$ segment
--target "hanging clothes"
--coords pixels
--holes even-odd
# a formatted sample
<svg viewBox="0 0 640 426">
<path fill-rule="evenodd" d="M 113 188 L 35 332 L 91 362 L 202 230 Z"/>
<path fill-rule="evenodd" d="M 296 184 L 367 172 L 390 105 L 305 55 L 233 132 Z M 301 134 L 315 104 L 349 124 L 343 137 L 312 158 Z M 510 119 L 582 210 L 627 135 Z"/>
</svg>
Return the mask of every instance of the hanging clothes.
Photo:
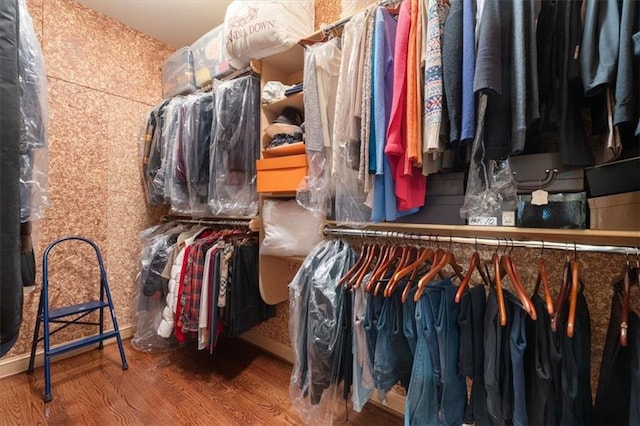
<svg viewBox="0 0 640 426">
<path fill-rule="evenodd" d="M 212 213 L 216 215 L 245 216 L 252 216 L 258 213 L 258 198 L 256 190 L 256 161 L 259 157 L 260 82 L 257 77 L 250 75 L 222 82 L 216 87 L 214 113 L 215 118 L 211 137 L 209 198 L 208 203 Z"/>
<path fill-rule="evenodd" d="M 0 63 L 0 103 L 2 110 L 0 117 L 0 181 L 3 197 L 0 209 L 0 232 L 3 236 L 0 240 L 0 272 L 2 279 L 0 286 L 1 297 L 0 302 L 0 356 L 5 355 L 12 347 L 17 340 L 22 318 L 22 285 L 20 273 L 20 188 L 19 184 L 20 174 L 20 122 L 19 65 L 18 61 L 19 35 L 18 21 L 19 11 L 17 1 L 0 2 L 0 30 L 4 36 L 0 40 L 0 55 L 3 59 Z"/>
<path fill-rule="evenodd" d="M 411 29 L 411 1 L 401 3 L 398 19 L 398 25 L 396 37 L 394 64 L 394 79 L 392 109 L 389 125 L 387 131 L 387 144 L 384 151 L 389 157 L 391 168 L 395 181 L 398 210 L 407 210 L 422 207 L 425 201 L 426 187 L 426 178 L 422 175 L 421 170 L 413 166 L 408 156 L 407 149 L 406 109 L 407 105 L 407 58 L 410 41 L 409 36 Z"/>
<path fill-rule="evenodd" d="M 374 155 L 369 157 L 375 160 L 371 171 L 375 173 L 375 182 L 371 220 L 375 222 L 396 220 L 398 217 L 417 212 L 417 208 L 398 212 L 395 191 L 395 184 L 388 155 L 384 152 L 387 141 L 387 132 L 391 111 L 391 104 L 393 96 L 394 66 L 394 54 L 397 23 L 385 7 L 377 7 L 375 14 L 375 24 L 372 61 L 373 59 L 372 94 L 373 127 L 371 138 L 374 144 Z"/>
<path fill-rule="evenodd" d="M 351 342 L 346 342 L 342 323 L 344 296 L 343 289 L 337 287 L 338 280 L 353 264 L 355 256 L 351 248 L 341 241 L 323 241 L 316 246 L 305 260 L 290 284 L 290 339 L 293 345 L 295 360 L 289 390 L 293 407 L 307 424 L 331 424 L 338 407 L 340 397 L 345 395 L 339 391 L 339 386 L 344 380 L 344 359 L 340 351 L 353 348 Z"/>
<path fill-rule="evenodd" d="M 636 340 L 638 334 L 637 330 L 640 326 L 640 321 L 637 315 L 630 309 L 628 314 L 627 331 L 628 338 L 627 346 L 622 346 L 620 342 L 620 330 L 622 319 L 622 296 L 615 289 L 611 303 L 611 312 L 609 325 L 607 330 L 600 371 L 594 410 L 594 424 L 607 424 L 611 425 L 634 424 L 633 409 L 637 418 L 637 402 L 633 399 L 632 388 L 633 379 L 638 377 L 632 366 L 634 353 L 638 344 Z"/>
</svg>

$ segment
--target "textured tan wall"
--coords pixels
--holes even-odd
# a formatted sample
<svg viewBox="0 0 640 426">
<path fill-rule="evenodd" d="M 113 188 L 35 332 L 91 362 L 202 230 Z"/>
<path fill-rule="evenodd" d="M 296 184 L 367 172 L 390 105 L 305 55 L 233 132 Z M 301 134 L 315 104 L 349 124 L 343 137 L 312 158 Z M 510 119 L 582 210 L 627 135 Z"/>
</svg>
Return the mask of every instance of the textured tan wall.
<svg viewBox="0 0 640 426">
<path fill-rule="evenodd" d="M 49 140 L 50 158 L 50 182 L 53 205 L 40 225 L 37 265 L 40 269 L 42 247 L 59 237 L 78 233 L 94 240 L 102 250 L 120 327 L 133 324 L 134 282 L 138 249 L 137 234 L 148 225 L 157 221 L 160 211 L 146 208 L 138 170 L 138 134 L 143 114 L 161 98 L 159 65 L 174 50 L 167 46 L 87 8 L 72 0 L 27 0 L 44 53 L 47 67 L 50 116 Z M 95 296 L 99 284 L 94 254 L 75 243 L 63 243 L 50 259 L 51 303 L 63 305 Z M 29 352 L 40 291 L 25 295 L 23 321 L 18 342 L 6 358 Z M 68 329 L 55 336 L 53 344 L 80 337 L 87 330 Z M 38 282 L 42 272 L 38 269 Z"/>
</svg>

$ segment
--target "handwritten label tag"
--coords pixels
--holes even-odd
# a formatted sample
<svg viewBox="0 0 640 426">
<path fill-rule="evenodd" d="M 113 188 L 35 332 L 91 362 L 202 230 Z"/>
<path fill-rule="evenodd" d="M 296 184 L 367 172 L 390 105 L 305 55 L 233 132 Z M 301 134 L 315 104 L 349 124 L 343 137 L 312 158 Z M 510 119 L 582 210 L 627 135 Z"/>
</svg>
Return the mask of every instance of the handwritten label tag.
<svg viewBox="0 0 640 426">
<path fill-rule="evenodd" d="M 498 218 L 496 217 L 470 217 L 469 220 L 469 225 L 484 226 L 497 226 L 498 224 Z"/>
<path fill-rule="evenodd" d="M 534 205 L 538 206 L 547 205 L 548 203 L 548 192 L 544 190 L 535 190 L 537 191 L 533 191 L 532 196 L 531 204 Z"/>
</svg>

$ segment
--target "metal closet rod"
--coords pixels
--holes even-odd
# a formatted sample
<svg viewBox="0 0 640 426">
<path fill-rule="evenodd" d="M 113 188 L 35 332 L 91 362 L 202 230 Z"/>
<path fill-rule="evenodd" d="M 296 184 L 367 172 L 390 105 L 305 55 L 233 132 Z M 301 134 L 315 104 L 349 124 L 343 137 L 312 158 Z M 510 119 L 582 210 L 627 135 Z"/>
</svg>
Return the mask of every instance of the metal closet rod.
<svg viewBox="0 0 640 426">
<path fill-rule="evenodd" d="M 324 236 L 343 236 L 400 239 L 411 241 L 438 242 L 447 243 L 472 244 L 501 247 L 505 248 L 518 247 L 537 249 L 550 249 L 598 253 L 631 255 L 638 253 L 638 247 L 595 245 L 575 243 L 569 243 L 547 242 L 539 240 L 515 240 L 510 238 L 490 237 L 460 237 L 404 232 L 372 230 L 366 229 L 355 229 L 335 228 L 325 225 L 322 231 Z"/>
<path fill-rule="evenodd" d="M 238 226 L 249 227 L 250 223 L 253 218 L 240 219 L 218 218 L 204 218 L 200 219 L 184 218 L 172 216 L 162 216 L 162 222 L 169 222 L 169 221 L 182 224 L 221 226 Z"/>
</svg>

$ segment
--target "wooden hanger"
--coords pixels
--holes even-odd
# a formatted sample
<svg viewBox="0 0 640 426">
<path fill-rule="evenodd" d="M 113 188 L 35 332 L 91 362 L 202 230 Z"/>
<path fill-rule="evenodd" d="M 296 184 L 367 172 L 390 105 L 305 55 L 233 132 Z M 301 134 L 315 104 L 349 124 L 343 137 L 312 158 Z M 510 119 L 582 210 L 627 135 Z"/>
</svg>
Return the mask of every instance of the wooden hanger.
<svg viewBox="0 0 640 426">
<path fill-rule="evenodd" d="M 355 288 L 359 288 L 371 265 L 374 259 L 379 253 L 379 247 L 377 244 L 373 244 L 369 251 L 366 258 L 363 263 L 359 269 L 360 269 L 350 281 L 350 285 Z"/>
<path fill-rule="evenodd" d="M 464 278 L 461 273 L 463 268 L 456 262 L 454 254 L 451 250 L 445 252 L 444 250 L 438 249 L 432 268 L 422 277 L 418 283 L 418 289 L 414 296 L 414 301 L 417 302 L 420 298 L 429 282 L 445 267 L 448 265 L 454 270 L 454 275 L 462 279 Z"/>
<path fill-rule="evenodd" d="M 558 294 L 556 298 L 556 302 L 554 308 L 554 313 L 551 318 L 551 327 L 553 332 L 557 331 L 557 320 L 563 306 L 569 295 L 571 275 L 571 263 L 568 253 L 564 265 L 560 288 Z"/>
<path fill-rule="evenodd" d="M 401 278 L 405 276 L 399 276 L 399 271 L 405 270 L 410 265 L 414 263 L 420 256 L 421 251 L 417 248 L 413 246 L 409 246 L 408 253 L 406 257 L 400 261 L 396 267 L 396 271 L 391 278 L 385 287 L 383 293 L 385 297 L 390 297 L 393 291 L 397 285 Z"/>
<path fill-rule="evenodd" d="M 411 247 L 406 245 L 401 248 L 400 258 L 397 263 L 396 270 L 399 268 L 403 268 L 409 261 L 411 251 Z M 377 296 L 382 286 L 384 273 L 377 282 L 374 291 L 374 295 Z M 383 293 L 384 294 L 386 293 L 386 289 L 389 284 L 393 281 L 393 274 L 387 283 L 384 288 Z M 390 263 L 388 268 L 387 266 L 387 272 L 391 265 Z"/>
<path fill-rule="evenodd" d="M 542 283 L 544 299 L 548 314 L 553 317 L 554 313 L 554 306 L 548 282 L 548 278 L 546 270 L 546 265 L 543 257 L 544 247 L 544 243 L 543 241 L 542 250 L 540 256 L 538 273 L 536 283 L 533 294 L 538 294 L 539 288 Z"/>
<path fill-rule="evenodd" d="M 507 321 L 506 308 L 504 300 L 504 296 L 502 286 L 502 273 L 500 263 L 500 258 L 497 251 L 492 255 L 491 263 L 493 267 L 497 301 L 499 314 L 500 326 L 506 326 Z"/>
<path fill-rule="evenodd" d="M 501 264 L 510 280 L 518 298 L 523 306 L 523 308 L 530 316 L 533 320 L 537 320 L 537 313 L 517 272 L 514 261 L 510 256 L 505 254 L 501 258 Z"/>
<path fill-rule="evenodd" d="M 399 282 L 405 277 L 410 274 L 414 277 L 417 274 L 418 268 L 434 258 L 435 252 L 432 248 L 423 248 L 418 254 L 418 255 L 414 262 L 404 267 L 396 272 L 393 277 L 393 282 L 390 282 L 385 292 L 385 296 L 390 297 Z M 407 287 L 411 286 L 408 283 Z"/>
<path fill-rule="evenodd" d="M 378 281 L 383 278 L 384 275 L 388 270 L 391 265 L 397 258 L 400 254 L 401 250 L 399 246 L 392 244 L 388 250 L 386 258 L 372 274 L 370 280 L 365 289 L 365 291 L 369 292 L 374 289 L 374 285 L 378 284 Z"/>
<path fill-rule="evenodd" d="M 631 275 L 631 269 L 630 264 L 628 258 L 625 265 L 622 293 L 622 304 L 620 324 L 620 344 L 622 347 L 626 347 L 628 342 L 628 321 L 630 305 L 630 297 Z"/>
<path fill-rule="evenodd" d="M 368 244 L 363 244 L 358 258 L 354 264 L 343 276 L 338 282 L 339 285 L 344 285 L 349 279 L 351 277 L 359 270 L 360 265 L 364 262 L 367 251 L 370 248 Z"/>
<path fill-rule="evenodd" d="M 567 336 L 571 338 L 574 336 L 575 328 L 575 319 L 577 300 L 579 281 L 579 262 L 575 258 L 571 263 L 571 287 L 569 303 L 569 310 L 567 324 Z"/>
<path fill-rule="evenodd" d="M 468 270 L 466 274 L 463 278 L 460 284 L 456 293 L 455 300 L 456 303 L 459 303 L 464 292 L 468 287 L 472 276 L 475 269 L 479 273 L 482 279 L 485 286 L 489 286 L 490 282 L 488 277 L 482 269 L 481 266 L 481 260 L 479 254 L 477 250 L 477 239 L 476 241 L 475 250 L 471 257 L 469 266 Z"/>
</svg>

